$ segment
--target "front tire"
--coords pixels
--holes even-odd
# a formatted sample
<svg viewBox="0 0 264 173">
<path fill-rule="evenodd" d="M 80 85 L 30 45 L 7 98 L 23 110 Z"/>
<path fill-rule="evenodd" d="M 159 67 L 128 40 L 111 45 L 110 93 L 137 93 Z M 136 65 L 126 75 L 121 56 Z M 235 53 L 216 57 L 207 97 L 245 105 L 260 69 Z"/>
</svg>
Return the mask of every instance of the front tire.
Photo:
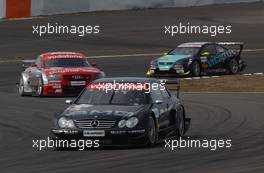
<svg viewBox="0 0 264 173">
<path fill-rule="evenodd" d="M 24 81 L 22 76 L 21 75 L 19 84 L 18 88 L 18 92 L 20 96 L 25 96 L 26 95 L 25 92 L 25 88 L 24 90 L 25 85 L 24 87 Z"/>
<path fill-rule="evenodd" d="M 201 68 L 199 62 L 198 61 L 194 61 L 192 64 L 191 71 L 193 77 L 197 77 L 200 76 L 201 72 Z"/>
<path fill-rule="evenodd" d="M 36 91 L 36 96 L 41 97 L 43 94 L 43 82 L 41 78 L 40 77 Z"/>
<path fill-rule="evenodd" d="M 184 111 L 182 107 L 179 111 L 180 111 L 179 113 L 179 117 L 177 117 L 178 119 L 178 127 L 176 133 L 177 133 L 177 137 L 179 138 L 184 136 L 185 130 L 185 120 Z"/>
<path fill-rule="evenodd" d="M 147 142 L 147 146 L 154 146 L 156 144 L 157 136 L 156 128 L 154 119 L 152 119 L 154 118 L 150 116 L 149 119 L 148 123 L 148 127 Z"/>
</svg>

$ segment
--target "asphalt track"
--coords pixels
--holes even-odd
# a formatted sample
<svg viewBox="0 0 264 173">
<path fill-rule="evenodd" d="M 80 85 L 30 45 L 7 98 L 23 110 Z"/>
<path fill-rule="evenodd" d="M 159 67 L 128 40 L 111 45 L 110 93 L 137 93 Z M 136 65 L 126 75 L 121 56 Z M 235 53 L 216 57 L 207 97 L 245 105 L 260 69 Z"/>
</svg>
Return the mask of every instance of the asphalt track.
<svg viewBox="0 0 264 173">
<path fill-rule="evenodd" d="M 264 134 L 263 130 L 264 126 L 263 108 L 264 104 L 264 94 L 251 94 L 247 93 L 225 94 L 181 94 L 188 116 L 192 118 L 192 125 L 190 130 L 187 134 L 192 139 L 232 139 L 232 147 L 228 149 L 222 149 L 214 151 L 198 148 L 188 148 L 171 151 L 162 145 L 152 148 L 121 148 L 79 151 L 55 151 L 48 149 L 44 151 L 38 151 L 32 147 L 32 139 L 42 139 L 47 137 L 51 122 L 52 114 L 65 108 L 64 98 L 43 98 L 19 97 L 16 92 L 15 84 L 21 70 L 21 63 L 0 63 L 0 107 L 1 111 L 0 132 L 0 172 L 6 173 L 55 172 L 174 172 L 209 172 L 220 173 L 257 172 L 262 173 L 264 169 Z M 45 51 L 79 51 L 91 55 L 101 55 L 162 52 L 168 50 L 183 41 L 199 41 L 203 40 L 218 41 L 245 41 L 247 49 L 264 49 L 263 39 L 264 17 L 264 6 L 262 2 L 254 4 L 223 5 L 200 7 L 134 11 L 86 13 L 81 14 L 56 16 L 30 20 L 4 21 L 0 22 L 0 45 L 1 59 L 9 60 L 21 57 L 30 59 Z M 40 38 L 32 35 L 31 25 L 39 23 L 43 24 L 49 21 L 58 22 L 65 24 L 101 24 L 105 30 L 99 36 L 79 38 L 71 36 L 49 36 Z M 174 38 L 162 36 L 162 25 L 177 23 L 182 20 L 205 24 L 220 24 L 231 23 L 234 27 L 232 35 L 212 37 L 207 36 L 191 35 Z M 126 57 L 122 58 L 106 58 L 94 59 L 103 70 L 110 76 L 143 76 L 149 61 L 153 57 Z M 258 72 L 263 71 L 264 61 L 262 51 L 243 53 L 248 65 L 247 72 Z"/>
</svg>

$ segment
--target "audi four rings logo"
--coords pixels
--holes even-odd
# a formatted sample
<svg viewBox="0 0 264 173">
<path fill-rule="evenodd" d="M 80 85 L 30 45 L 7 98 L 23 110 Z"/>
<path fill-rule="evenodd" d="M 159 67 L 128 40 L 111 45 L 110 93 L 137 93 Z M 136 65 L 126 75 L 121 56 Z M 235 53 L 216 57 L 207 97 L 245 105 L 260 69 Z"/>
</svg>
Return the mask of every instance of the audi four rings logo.
<svg viewBox="0 0 264 173">
<path fill-rule="evenodd" d="M 98 120 L 94 120 L 91 122 L 91 126 L 95 128 L 99 126 L 99 121 Z"/>
<path fill-rule="evenodd" d="M 72 78 L 77 80 L 78 79 L 82 79 L 82 76 L 72 76 Z"/>
</svg>

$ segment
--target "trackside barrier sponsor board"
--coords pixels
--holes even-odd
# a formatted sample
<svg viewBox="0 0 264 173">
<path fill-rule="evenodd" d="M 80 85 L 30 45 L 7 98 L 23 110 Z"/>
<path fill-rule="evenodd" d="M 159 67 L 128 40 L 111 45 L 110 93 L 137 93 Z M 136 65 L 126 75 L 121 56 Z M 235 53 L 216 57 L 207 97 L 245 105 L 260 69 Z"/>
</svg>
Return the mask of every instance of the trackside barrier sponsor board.
<svg viewBox="0 0 264 173">
<path fill-rule="evenodd" d="M 30 17 L 31 15 L 31 0 L 6 0 L 6 18 L 13 18 Z"/>
</svg>

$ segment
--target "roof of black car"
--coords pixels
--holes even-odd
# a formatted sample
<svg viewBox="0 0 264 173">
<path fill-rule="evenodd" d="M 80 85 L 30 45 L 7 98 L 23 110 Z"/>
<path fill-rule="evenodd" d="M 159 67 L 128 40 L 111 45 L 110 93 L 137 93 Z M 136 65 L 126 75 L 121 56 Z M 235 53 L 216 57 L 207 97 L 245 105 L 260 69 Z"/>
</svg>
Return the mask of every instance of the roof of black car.
<svg viewBox="0 0 264 173">
<path fill-rule="evenodd" d="M 155 78 L 151 78 L 135 77 L 118 77 L 114 78 L 104 78 L 98 79 L 92 82 L 95 83 L 111 83 L 115 82 L 120 83 L 160 83 L 160 80 Z"/>
</svg>

